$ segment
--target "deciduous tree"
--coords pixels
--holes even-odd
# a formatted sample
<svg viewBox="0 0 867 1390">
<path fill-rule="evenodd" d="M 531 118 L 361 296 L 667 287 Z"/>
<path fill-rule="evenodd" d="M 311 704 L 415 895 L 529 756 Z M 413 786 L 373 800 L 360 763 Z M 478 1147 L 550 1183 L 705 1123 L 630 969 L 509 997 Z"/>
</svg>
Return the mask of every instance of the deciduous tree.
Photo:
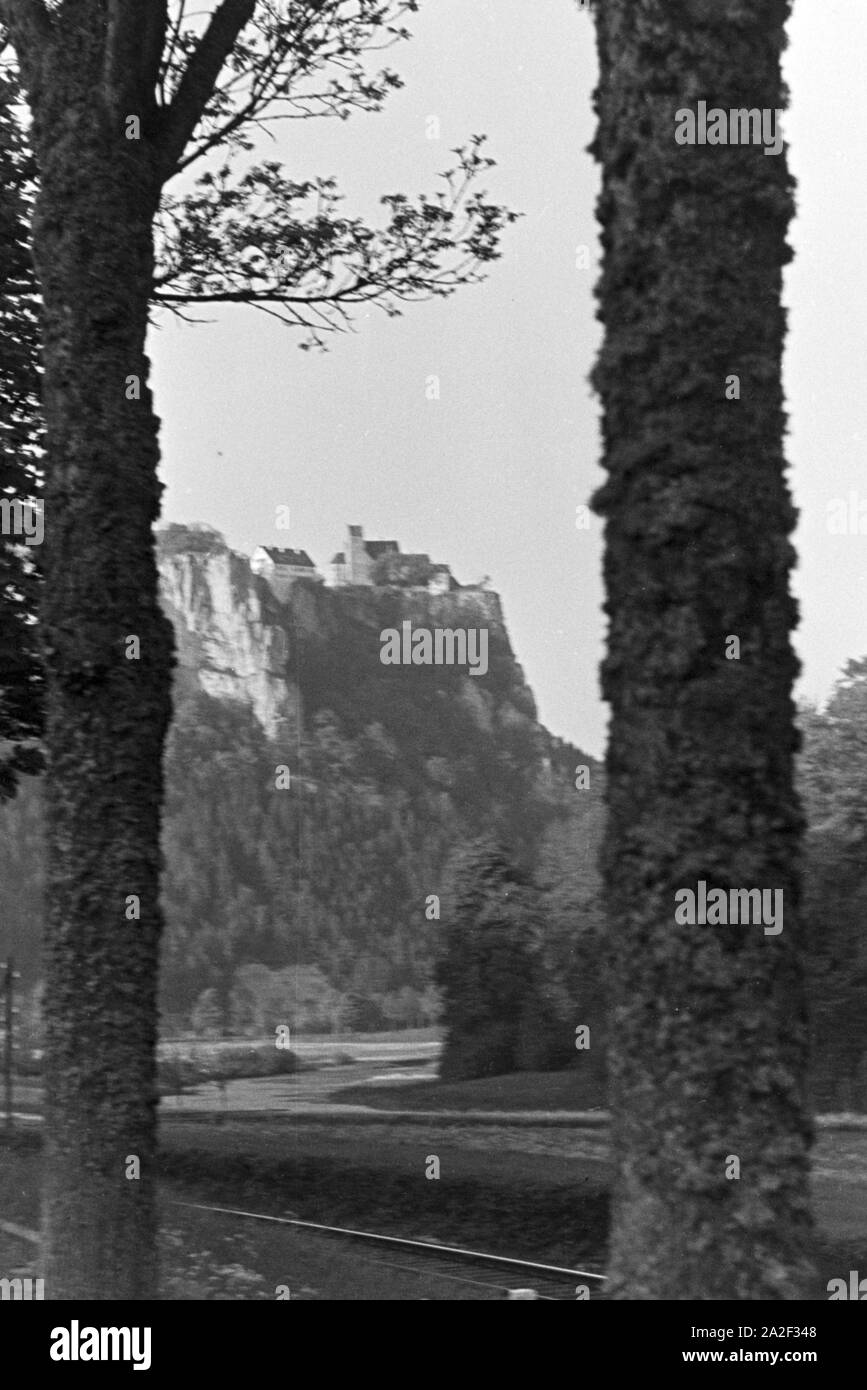
<svg viewBox="0 0 867 1390">
<path fill-rule="evenodd" d="M 45 583 L 41 633 L 47 668 L 48 828 L 50 851 L 46 956 L 49 1067 L 46 1105 L 45 1278 L 52 1298 L 148 1298 L 154 1296 L 153 1193 L 156 1088 L 154 1063 L 163 745 L 170 714 L 172 633 L 159 605 L 152 528 L 159 512 L 158 437 L 145 344 L 150 307 L 204 301 L 248 301 L 306 330 L 308 343 L 344 325 L 354 305 L 373 303 L 394 314 L 405 301 L 446 294 L 480 276 L 510 215 L 476 191 L 487 162 L 475 139 L 458 156 L 440 194 L 412 201 L 400 194 L 387 197 L 384 226 L 374 229 L 342 213 L 331 180 L 294 180 L 274 160 L 250 167 L 252 144 L 272 122 L 377 110 L 399 80 L 393 72 L 370 73 L 369 54 L 405 36 L 404 20 L 417 0 L 212 0 L 196 6 L 174 0 L 0 0 L 0 18 L 16 55 L 30 107 L 39 189 L 33 224 L 33 252 L 44 308 L 44 405 L 47 428 Z M 166 190 L 200 159 L 205 170 L 188 196 Z M 141 1180 L 124 1178 L 128 1154 L 140 1158 Z"/>
</svg>

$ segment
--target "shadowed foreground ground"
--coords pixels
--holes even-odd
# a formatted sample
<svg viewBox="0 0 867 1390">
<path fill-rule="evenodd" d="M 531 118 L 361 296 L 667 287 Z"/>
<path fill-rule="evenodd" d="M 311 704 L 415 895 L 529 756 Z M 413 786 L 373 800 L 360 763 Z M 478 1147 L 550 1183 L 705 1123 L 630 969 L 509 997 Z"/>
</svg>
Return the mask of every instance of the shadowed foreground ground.
<svg viewBox="0 0 867 1390">
<path fill-rule="evenodd" d="M 274 1298 L 277 1285 L 289 1286 L 293 1298 L 394 1300 L 492 1297 L 488 1292 L 454 1286 L 370 1261 L 355 1247 L 283 1228 L 190 1211 L 174 1204 L 183 1201 L 212 1203 L 325 1223 L 472 1246 L 488 1251 L 582 1268 L 604 1269 L 610 1172 L 605 1131 L 492 1124 L 448 1124 L 324 1120 L 317 1123 L 286 1115 L 255 1120 L 205 1117 L 162 1120 L 161 1217 L 164 1234 L 165 1296 L 172 1298 Z M 831 1130 L 821 1132 L 814 1154 L 814 1193 L 820 1230 L 818 1299 L 825 1299 L 827 1280 L 867 1266 L 867 1132 Z M 33 1134 L 12 1146 L 0 1146 L 0 1210 L 5 1220 L 36 1227 L 39 1207 L 39 1138 Z M 0 1235 L 0 1275 L 33 1258 L 21 1243 Z M 426 1179 L 424 1170 L 433 1154 L 440 1160 L 440 1179 Z"/>
</svg>

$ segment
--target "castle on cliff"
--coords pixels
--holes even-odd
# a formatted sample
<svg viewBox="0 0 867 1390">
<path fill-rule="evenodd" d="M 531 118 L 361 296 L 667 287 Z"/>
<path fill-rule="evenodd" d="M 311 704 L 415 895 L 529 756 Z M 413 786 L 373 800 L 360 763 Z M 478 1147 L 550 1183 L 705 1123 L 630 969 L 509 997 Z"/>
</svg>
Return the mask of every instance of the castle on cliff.
<svg viewBox="0 0 867 1390">
<path fill-rule="evenodd" d="M 433 564 L 427 554 L 403 554 L 397 541 L 365 541 L 361 525 L 349 525 L 345 549 L 332 557 L 330 569 L 330 581 L 332 588 L 353 585 L 372 587 L 378 584 L 394 582 L 407 587 L 426 587 L 430 593 L 444 593 L 457 586 L 446 564 Z M 413 585 L 412 579 L 420 581 Z"/>
<path fill-rule="evenodd" d="M 404 553 L 396 540 L 365 540 L 361 525 L 349 525 L 344 549 L 333 556 L 326 576 L 321 575 L 305 550 L 258 546 L 250 559 L 253 572 L 263 577 L 280 600 L 285 600 L 294 583 L 301 579 L 313 580 L 333 588 L 356 587 L 399 587 L 441 596 L 457 590 L 483 593 L 486 584 L 462 586 L 455 580 L 448 565 L 432 562 L 427 553 Z"/>
</svg>

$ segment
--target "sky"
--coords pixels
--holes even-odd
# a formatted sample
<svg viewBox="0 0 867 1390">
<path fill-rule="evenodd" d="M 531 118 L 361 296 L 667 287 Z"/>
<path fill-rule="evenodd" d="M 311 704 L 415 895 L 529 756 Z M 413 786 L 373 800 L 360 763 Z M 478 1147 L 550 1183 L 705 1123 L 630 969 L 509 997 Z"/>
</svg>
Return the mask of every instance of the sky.
<svg viewBox="0 0 867 1390">
<path fill-rule="evenodd" d="M 408 306 L 399 320 L 370 307 L 356 316 L 354 333 L 334 337 L 326 354 L 299 351 L 301 335 L 251 308 L 205 306 L 195 327 L 161 313 L 150 339 L 157 410 L 162 420 L 164 521 L 210 523 L 242 552 L 264 543 L 306 549 L 321 570 L 342 547 L 347 524 L 361 524 L 369 539 L 397 539 L 405 552 L 427 551 L 466 584 L 487 575 L 502 598 L 512 644 L 548 729 L 600 757 L 608 713 L 599 693 L 598 670 L 605 639 L 599 519 L 577 530 L 576 513 L 601 482 L 598 404 L 587 383 L 601 336 L 592 293 L 599 264 L 595 212 L 599 173 L 585 150 L 593 136 L 592 92 L 597 78 L 593 20 L 570 0 L 423 0 L 410 41 L 388 55 L 406 83 L 380 114 L 280 124 L 268 157 L 282 159 L 291 178 L 336 175 L 349 211 L 378 220 L 382 194 L 429 191 L 468 135 L 484 132 L 497 166 L 484 182 L 493 199 L 521 212 L 486 283 L 461 289 L 449 300 Z M 867 8 L 862 0 L 796 0 L 785 69 L 793 100 L 785 124 L 800 209 L 790 237 L 797 255 L 785 278 L 790 327 L 785 372 L 790 418 L 790 483 L 802 517 L 795 539 L 800 559 L 794 582 L 803 615 L 795 642 L 804 667 L 797 695 L 822 704 L 846 660 L 867 654 L 867 390 L 863 381 L 867 355 L 867 180 L 859 123 L 867 42 Z M 839 499 L 847 519 L 848 535 L 829 531 L 829 508 Z M 278 506 L 291 513 L 290 530 L 276 528 Z M 590 247 L 589 267 L 579 268 L 576 249 Z M 439 400 L 427 388 L 431 376 L 439 378 Z M 436 116 L 441 138 L 429 139 Z"/>
</svg>

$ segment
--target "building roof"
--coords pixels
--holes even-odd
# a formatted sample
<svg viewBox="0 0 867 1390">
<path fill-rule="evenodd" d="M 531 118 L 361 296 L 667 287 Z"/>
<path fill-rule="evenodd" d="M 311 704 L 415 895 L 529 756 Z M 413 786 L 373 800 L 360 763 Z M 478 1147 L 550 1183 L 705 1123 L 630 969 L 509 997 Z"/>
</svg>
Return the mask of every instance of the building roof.
<svg viewBox="0 0 867 1390">
<path fill-rule="evenodd" d="M 369 557 L 375 560 L 384 554 L 391 553 L 399 553 L 399 546 L 396 541 L 390 540 L 388 541 L 371 541 L 365 542 L 365 549 Z"/>
<path fill-rule="evenodd" d="M 330 563 L 335 564 L 345 564 L 345 552 L 337 552 L 332 558 Z"/>
<path fill-rule="evenodd" d="M 275 565 L 309 568 L 315 568 L 314 563 L 304 550 L 282 549 L 271 547 L 262 547 Z"/>
</svg>

